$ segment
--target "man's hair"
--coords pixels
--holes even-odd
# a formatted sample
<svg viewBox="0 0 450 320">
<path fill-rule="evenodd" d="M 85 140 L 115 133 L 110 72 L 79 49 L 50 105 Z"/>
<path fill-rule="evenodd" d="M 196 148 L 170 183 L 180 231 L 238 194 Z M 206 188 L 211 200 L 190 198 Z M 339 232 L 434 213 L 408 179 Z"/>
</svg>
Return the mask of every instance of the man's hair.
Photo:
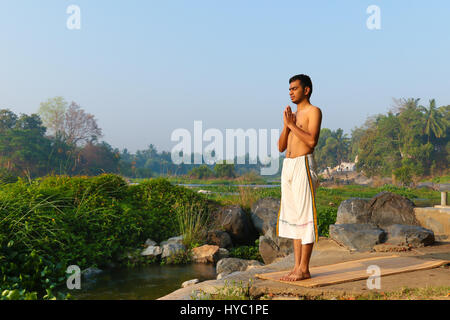
<svg viewBox="0 0 450 320">
<path fill-rule="evenodd" d="M 289 84 L 293 82 L 294 81 L 299 80 L 301 85 L 304 90 L 305 87 L 309 87 L 310 89 L 309 95 L 308 97 L 310 98 L 313 91 L 313 86 L 310 77 L 304 74 L 298 74 L 300 75 L 296 75 L 290 78 L 289 83 Z"/>
</svg>

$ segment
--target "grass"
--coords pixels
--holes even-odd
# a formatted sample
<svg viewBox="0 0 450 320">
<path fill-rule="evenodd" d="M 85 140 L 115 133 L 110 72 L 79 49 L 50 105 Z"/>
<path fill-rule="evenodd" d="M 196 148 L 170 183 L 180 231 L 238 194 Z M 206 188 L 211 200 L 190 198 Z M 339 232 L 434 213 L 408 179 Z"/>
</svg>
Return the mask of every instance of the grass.
<svg viewBox="0 0 450 320">
<path fill-rule="evenodd" d="M 431 178 L 424 178 L 426 179 L 419 181 L 421 182 L 425 182 L 442 183 L 450 183 L 450 175 L 445 175 L 436 177 L 429 179 Z"/>
<path fill-rule="evenodd" d="M 245 174 L 241 176 L 236 178 L 216 178 L 198 179 L 192 178 L 185 176 L 170 176 L 164 177 L 169 181 L 174 184 L 191 184 L 214 185 L 230 185 L 230 186 L 242 184 L 252 185 L 265 184 L 269 185 L 274 184 L 280 184 L 272 179 L 267 179 L 263 177 L 257 175 L 249 174 Z M 134 178 L 130 181 L 138 183 L 154 179 L 155 178 Z"/>
<path fill-rule="evenodd" d="M 450 299 L 450 286 L 429 286 L 421 288 L 410 288 L 405 286 L 397 290 L 386 292 L 371 292 L 364 294 L 323 294 L 323 293 L 304 295 L 289 295 L 291 296 L 281 295 L 285 298 L 289 298 L 299 300 L 445 300 Z M 280 295 L 275 295 L 270 293 L 257 297 L 251 296 L 250 289 L 253 283 L 250 278 L 246 284 L 242 280 L 238 281 L 233 280 L 230 284 L 226 279 L 223 287 L 216 287 L 214 292 L 210 293 L 200 289 L 191 294 L 191 299 L 196 300 L 270 300 L 275 299 Z"/>
<path fill-rule="evenodd" d="M 207 233 L 207 228 L 209 217 L 206 211 L 202 208 L 198 208 L 197 206 L 192 205 L 188 207 L 182 207 L 176 210 L 176 217 L 179 228 L 179 232 L 183 237 L 183 244 L 189 249 L 196 247 L 204 243 L 206 239 Z"/>
<path fill-rule="evenodd" d="M 288 297 L 289 299 L 308 300 L 450 300 L 450 286 L 429 286 L 421 288 L 410 288 L 405 286 L 397 290 L 386 292 L 371 292 L 364 294 L 323 294 L 323 293 L 308 295 L 292 295 Z M 276 299 L 278 295 L 275 295 L 270 293 L 259 297 L 259 300 L 267 300 Z"/>
<path fill-rule="evenodd" d="M 216 287 L 214 293 L 208 293 L 202 290 L 199 290 L 191 295 L 191 300 L 254 300 L 250 293 L 250 288 L 253 282 L 251 278 L 245 285 L 242 280 L 237 283 L 234 279 L 230 284 L 226 279 L 223 287 Z"/>
<path fill-rule="evenodd" d="M 430 286 L 422 288 L 415 288 L 403 287 L 399 290 L 388 292 L 376 292 L 370 293 L 365 296 L 355 297 L 355 299 L 362 300 L 423 300 L 450 299 L 450 286 L 440 286 L 436 287 Z"/>
</svg>

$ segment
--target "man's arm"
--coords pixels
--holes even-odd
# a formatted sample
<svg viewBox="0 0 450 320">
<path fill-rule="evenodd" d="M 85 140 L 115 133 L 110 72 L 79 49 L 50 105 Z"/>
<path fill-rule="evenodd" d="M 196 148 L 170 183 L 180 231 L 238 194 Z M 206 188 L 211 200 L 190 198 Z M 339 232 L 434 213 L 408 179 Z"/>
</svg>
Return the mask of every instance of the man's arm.
<svg viewBox="0 0 450 320">
<path fill-rule="evenodd" d="M 322 118 L 322 114 L 320 108 L 314 108 L 311 112 L 309 116 L 308 132 L 305 131 L 298 127 L 293 121 L 289 121 L 288 126 L 291 131 L 301 140 L 311 148 L 313 148 L 317 145 L 319 137 L 320 129 Z"/>
<path fill-rule="evenodd" d="M 278 142 L 278 143 L 279 152 L 284 152 L 287 148 L 288 137 L 289 135 L 290 130 L 288 124 L 288 120 L 287 111 L 291 112 L 291 110 L 289 106 L 287 106 L 284 111 L 283 114 L 283 120 L 284 126 Z M 293 122 L 294 121 L 295 123 L 295 118 L 290 112 L 291 116 Z"/>
<path fill-rule="evenodd" d="M 287 143 L 288 137 L 290 130 L 285 124 L 279 139 L 278 144 L 279 152 L 281 153 L 285 151 L 287 147 Z"/>
</svg>

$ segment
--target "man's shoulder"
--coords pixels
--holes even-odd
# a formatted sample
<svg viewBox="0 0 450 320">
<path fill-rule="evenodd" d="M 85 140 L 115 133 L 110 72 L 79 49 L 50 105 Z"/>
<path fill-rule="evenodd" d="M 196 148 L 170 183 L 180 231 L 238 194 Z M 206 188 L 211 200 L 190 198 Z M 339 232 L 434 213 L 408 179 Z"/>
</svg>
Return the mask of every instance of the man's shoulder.
<svg viewBox="0 0 450 320">
<path fill-rule="evenodd" d="M 315 114 L 313 113 L 321 115 L 322 112 L 320 108 L 316 106 L 312 105 L 310 105 L 310 110 L 307 112 L 310 114 Z"/>
</svg>

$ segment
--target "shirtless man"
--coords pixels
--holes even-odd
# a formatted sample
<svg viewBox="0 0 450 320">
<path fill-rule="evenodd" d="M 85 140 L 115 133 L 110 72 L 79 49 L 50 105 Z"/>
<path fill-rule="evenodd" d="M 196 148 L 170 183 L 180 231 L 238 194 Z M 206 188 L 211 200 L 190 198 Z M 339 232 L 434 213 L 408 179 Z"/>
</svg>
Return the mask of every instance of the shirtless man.
<svg viewBox="0 0 450 320">
<path fill-rule="evenodd" d="M 292 113 L 290 106 L 286 107 L 283 114 L 284 126 L 278 142 L 279 151 L 284 152 L 287 148 L 286 155 L 287 161 L 294 161 L 294 158 L 301 159 L 305 163 L 304 159 L 308 154 L 312 155 L 314 148 L 318 142 L 322 118 L 322 114 L 320 109 L 310 103 L 310 98 L 312 91 L 312 84 L 310 78 L 305 75 L 298 75 L 291 78 L 289 90 L 291 101 L 298 106 L 296 113 Z M 296 235 L 288 238 L 293 238 L 293 243 L 295 262 L 294 269 L 279 279 L 286 281 L 295 281 L 310 278 L 309 263 L 314 243 L 318 241 L 317 224 L 316 218 L 314 215 L 315 229 L 315 237 L 313 237 L 312 243 L 302 244 L 302 239 L 295 239 Z M 311 193 L 310 184 L 305 184 L 300 187 Z M 307 161 L 305 166 L 309 168 Z M 282 164 L 285 168 L 286 162 Z M 277 236 L 278 234 L 278 224 L 277 226 Z M 306 181 L 312 181 L 311 179 Z"/>
</svg>

